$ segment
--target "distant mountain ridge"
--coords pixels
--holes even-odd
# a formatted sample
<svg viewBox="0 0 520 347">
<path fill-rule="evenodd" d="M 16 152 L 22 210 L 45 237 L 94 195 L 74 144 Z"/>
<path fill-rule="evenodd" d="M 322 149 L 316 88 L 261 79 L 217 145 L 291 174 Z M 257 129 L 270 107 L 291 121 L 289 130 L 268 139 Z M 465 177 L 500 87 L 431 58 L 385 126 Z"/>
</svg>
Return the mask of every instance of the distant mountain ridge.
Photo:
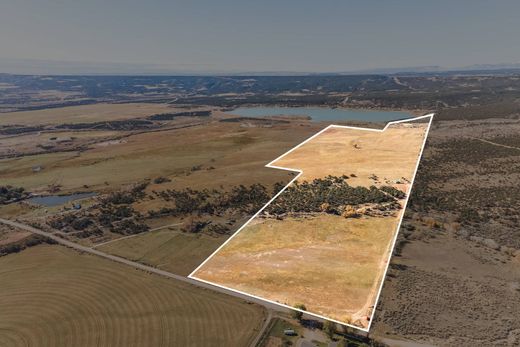
<svg viewBox="0 0 520 347">
<path fill-rule="evenodd" d="M 520 63 L 503 63 L 499 64 L 476 64 L 460 67 L 445 68 L 440 66 L 422 66 L 410 67 L 388 68 L 381 68 L 360 70 L 343 72 L 340 74 L 350 74 L 354 73 L 365 74 L 387 74 L 410 73 L 434 73 L 464 71 L 477 71 L 520 70 Z"/>
<path fill-rule="evenodd" d="M 114 62 L 88 62 L 29 59 L 0 58 L 0 73 L 31 75 L 164 75 L 191 76 L 198 75 L 202 76 L 213 75 L 240 76 L 286 76 L 309 75 L 325 75 L 396 74 L 418 74 L 481 71 L 511 71 L 520 70 L 520 63 L 476 64 L 459 67 L 425 66 L 378 68 L 368 69 L 322 72 L 298 71 L 228 71 L 213 69 L 207 65 L 173 64 L 118 63 Z"/>
</svg>

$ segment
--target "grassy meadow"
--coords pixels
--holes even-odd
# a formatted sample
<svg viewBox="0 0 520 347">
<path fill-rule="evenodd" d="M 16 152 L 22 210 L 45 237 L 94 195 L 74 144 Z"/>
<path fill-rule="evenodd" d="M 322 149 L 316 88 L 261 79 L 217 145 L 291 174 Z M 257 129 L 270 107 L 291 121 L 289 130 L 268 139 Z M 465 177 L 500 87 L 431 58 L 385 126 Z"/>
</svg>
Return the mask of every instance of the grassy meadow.
<svg viewBox="0 0 520 347">
<path fill-rule="evenodd" d="M 126 185 L 160 176 L 177 177 L 180 186 L 205 187 L 231 186 L 235 184 L 249 184 L 261 182 L 276 182 L 287 178 L 287 172 L 267 168 L 263 166 L 305 138 L 317 126 L 307 127 L 282 126 L 276 129 L 256 128 L 243 128 L 235 124 L 214 123 L 198 127 L 137 134 L 126 138 L 124 142 L 100 146 L 91 146 L 83 151 L 47 153 L 0 160 L 0 178 L 3 184 L 22 186 L 31 191 L 44 192 L 52 185 L 60 185 L 62 192 L 85 190 L 84 185 L 88 186 L 90 190 L 114 190 Z M 44 168 L 39 172 L 33 172 L 32 168 L 38 166 Z M 200 167 L 200 170 L 193 171 L 193 167 Z"/>
</svg>

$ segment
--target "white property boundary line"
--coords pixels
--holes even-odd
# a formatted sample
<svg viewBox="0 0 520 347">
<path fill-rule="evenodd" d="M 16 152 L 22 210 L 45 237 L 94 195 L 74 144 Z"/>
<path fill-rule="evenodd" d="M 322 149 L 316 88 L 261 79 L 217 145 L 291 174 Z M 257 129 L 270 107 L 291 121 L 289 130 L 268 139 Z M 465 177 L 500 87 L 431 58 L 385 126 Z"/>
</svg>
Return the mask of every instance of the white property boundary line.
<svg viewBox="0 0 520 347">
<path fill-rule="evenodd" d="M 389 122 L 386 125 L 383 129 L 377 129 L 337 125 L 330 125 L 310 137 L 280 156 L 268 163 L 265 167 L 274 168 L 298 173 L 293 179 L 248 220 L 229 238 L 220 246 L 205 260 L 194 270 L 187 276 L 189 278 L 253 298 L 286 308 L 298 311 L 311 316 L 354 328 L 368 333 L 372 324 L 375 312 L 390 263 L 390 261 L 408 202 L 413 186 L 415 178 L 422 156 L 433 118 L 434 112 L 426 115 L 413 118 Z M 272 164 L 316 137 L 330 128 L 336 128 L 362 130 L 378 132 L 384 132 L 391 124 L 405 123 L 427 118 L 430 118 L 423 141 L 419 155 L 411 181 L 409 190 L 405 200 L 402 213 L 395 232 L 388 257 L 387 264 L 382 277 L 380 279 L 380 283 L 367 329 L 323 316 L 299 309 L 274 301 L 254 295 L 221 285 L 195 277 L 194 274 L 222 248 L 228 243 L 269 205 L 273 201 L 291 185 L 304 171 L 295 169 L 277 166 Z"/>
</svg>

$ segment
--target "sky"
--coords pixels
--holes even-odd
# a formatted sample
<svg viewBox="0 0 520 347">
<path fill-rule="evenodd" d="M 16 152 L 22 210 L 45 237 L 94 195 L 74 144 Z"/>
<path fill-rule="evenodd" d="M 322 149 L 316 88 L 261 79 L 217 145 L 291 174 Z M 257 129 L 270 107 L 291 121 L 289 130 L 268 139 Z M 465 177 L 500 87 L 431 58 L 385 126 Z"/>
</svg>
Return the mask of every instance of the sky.
<svg viewBox="0 0 520 347">
<path fill-rule="evenodd" d="M 479 64 L 520 63 L 520 1 L 440 0 L 433 1 L 313 0 L 263 0 L 253 1 L 207 0 L 203 1 L 151 0 L 1 0 L 0 5 L 0 72 L 13 72 L 17 65 L 48 69 L 61 69 L 81 72 L 103 68 L 105 72 L 123 70 L 218 72 L 276 71 L 333 72 L 418 66 L 440 66 L 448 68 Z"/>
</svg>

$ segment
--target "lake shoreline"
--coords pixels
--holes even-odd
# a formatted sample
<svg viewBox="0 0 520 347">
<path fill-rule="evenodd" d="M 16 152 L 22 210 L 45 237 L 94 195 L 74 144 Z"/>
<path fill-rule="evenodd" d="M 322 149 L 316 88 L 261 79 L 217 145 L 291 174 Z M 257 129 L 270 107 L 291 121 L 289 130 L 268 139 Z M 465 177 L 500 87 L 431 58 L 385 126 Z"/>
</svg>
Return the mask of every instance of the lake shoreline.
<svg viewBox="0 0 520 347">
<path fill-rule="evenodd" d="M 417 115 L 418 112 L 392 110 L 372 109 L 351 108 L 347 107 L 309 106 L 300 106 L 296 107 L 288 106 L 270 106 L 261 105 L 257 106 L 249 105 L 224 110 L 225 114 L 247 118 L 268 117 L 297 117 L 304 118 L 308 117 L 312 122 L 331 121 L 356 121 L 379 122 L 385 122 L 411 118 Z"/>
<path fill-rule="evenodd" d="M 230 114 L 235 110 L 241 108 L 263 107 L 296 108 L 315 108 L 334 109 L 362 111 L 376 111 L 399 112 L 408 113 L 414 117 L 423 115 L 434 112 L 430 109 L 414 109 L 398 107 L 394 108 L 390 107 L 376 106 L 369 106 L 365 105 L 361 106 L 351 105 L 330 105 L 316 104 L 300 105 L 296 106 L 292 104 L 275 103 L 271 104 L 259 103 L 252 103 L 250 104 L 242 104 L 235 106 L 226 107 L 221 109 L 221 112 Z"/>
</svg>

